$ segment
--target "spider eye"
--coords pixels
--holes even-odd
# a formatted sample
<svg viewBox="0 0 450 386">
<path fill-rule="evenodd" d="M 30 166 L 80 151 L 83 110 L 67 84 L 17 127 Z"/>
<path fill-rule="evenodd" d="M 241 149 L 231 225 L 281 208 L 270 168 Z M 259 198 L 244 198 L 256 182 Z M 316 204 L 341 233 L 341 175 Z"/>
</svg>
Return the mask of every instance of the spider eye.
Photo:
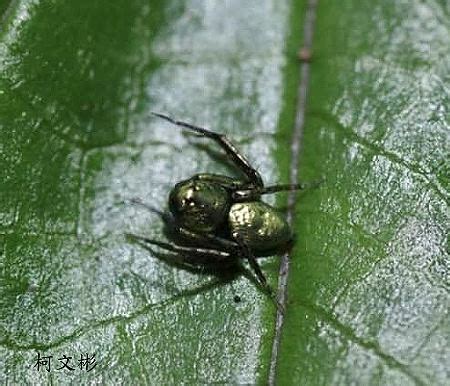
<svg viewBox="0 0 450 386">
<path fill-rule="evenodd" d="M 181 199 L 180 205 L 177 206 L 178 212 L 182 212 L 197 205 L 196 201 L 191 197 L 189 197 Z"/>
</svg>

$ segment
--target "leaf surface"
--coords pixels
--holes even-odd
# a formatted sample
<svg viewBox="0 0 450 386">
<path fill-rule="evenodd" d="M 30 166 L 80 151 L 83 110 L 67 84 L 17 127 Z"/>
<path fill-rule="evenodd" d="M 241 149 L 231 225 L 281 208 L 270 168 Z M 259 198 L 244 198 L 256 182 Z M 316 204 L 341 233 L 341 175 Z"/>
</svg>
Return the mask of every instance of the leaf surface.
<svg viewBox="0 0 450 386">
<path fill-rule="evenodd" d="M 300 164 L 292 166 L 290 152 L 299 74 L 295 54 L 300 42 L 307 1 L 211 2 L 142 1 L 138 0 L 56 2 L 40 0 L 5 3 L 0 8 L 4 15 L 0 39 L 0 167 L 4 174 L 0 190 L 0 382 L 5 383 L 148 383 L 152 384 L 267 383 L 276 308 L 246 276 L 228 277 L 190 271 L 168 263 L 157 249 L 148 250 L 124 237 L 127 232 L 162 240 L 166 239 L 159 215 L 129 202 L 136 197 L 161 211 L 174 184 L 197 173 L 207 172 L 239 176 L 217 147 L 149 114 L 153 110 L 227 134 L 262 174 L 267 184 L 287 181 L 290 169 L 299 168 L 303 182 L 327 177 L 322 187 L 298 194 L 295 230 L 298 239 L 291 256 L 287 304 L 276 377 L 279 384 L 345 384 L 353 382 L 373 384 L 445 384 L 449 377 L 446 365 L 450 360 L 448 212 L 449 190 L 449 47 L 448 6 L 442 1 L 320 1 L 317 13 Z M 271 283 L 275 287 L 279 260 L 275 257 L 260 261 Z M 98 365 L 91 371 L 77 367 L 80 356 L 94 353 Z M 51 357 L 51 372 L 34 367 L 38 355 Z M 70 357 L 74 370 L 59 369 L 63 355 Z M 268 203 L 285 205 L 285 195 L 267 198 Z"/>
<path fill-rule="evenodd" d="M 128 202 L 135 197 L 158 209 L 165 209 L 169 190 L 176 183 L 199 172 L 235 174 L 219 149 L 205 140 L 185 135 L 180 129 L 150 115 L 153 110 L 228 134 L 271 183 L 279 181 L 273 153 L 278 116 L 282 105 L 284 42 L 288 29 L 289 2 L 262 1 L 257 7 L 236 2 L 212 5 L 191 1 L 182 6 L 173 1 L 79 1 L 74 2 L 24 1 L 13 5 L 2 36 L 0 113 L 2 133 L 1 168 L 6 175 L 1 188 L 0 214 L 1 218 L 0 371 L 2 382 L 107 382 L 147 382 L 164 384 L 226 382 L 253 383 L 265 365 L 259 358 L 264 336 L 270 336 L 275 308 L 251 281 L 241 275 L 233 281 L 179 269 L 158 258 L 158 250 L 149 251 L 123 237 L 126 232 L 164 240 L 162 220 L 155 214 Z M 76 366 L 84 354 L 96 355 L 97 367 L 90 372 Z M 276 281 L 277 258 L 265 260 L 264 269 Z M 51 357 L 51 371 L 35 367 L 38 355 Z M 63 355 L 70 357 L 75 370 L 59 369 Z M 233 295 L 239 295 L 242 301 L 235 304 Z"/>
<path fill-rule="evenodd" d="M 450 37 L 448 3 L 436 1 L 346 1 L 336 2 L 320 1 L 317 11 L 309 96 L 300 169 L 305 180 L 322 173 L 327 180 L 316 194 L 305 195 L 298 204 L 297 219 L 298 244 L 292 256 L 289 287 L 289 301 L 283 333 L 278 371 L 280 384 L 448 384 L 450 355 L 449 282 L 449 178 L 450 130 L 449 99 Z"/>
</svg>

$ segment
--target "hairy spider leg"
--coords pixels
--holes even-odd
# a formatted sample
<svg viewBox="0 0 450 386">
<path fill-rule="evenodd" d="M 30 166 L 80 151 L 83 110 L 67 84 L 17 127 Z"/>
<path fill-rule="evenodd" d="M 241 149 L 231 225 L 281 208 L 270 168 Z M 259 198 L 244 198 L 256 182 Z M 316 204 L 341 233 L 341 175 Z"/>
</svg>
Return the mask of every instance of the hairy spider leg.
<svg viewBox="0 0 450 386">
<path fill-rule="evenodd" d="M 262 178 L 258 171 L 252 167 L 246 157 L 240 153 L 234 144 L 224 135 L 184 122 L 175 120 L 170 117 L 163 114 L 152 112 L 151 114 L 166 120 L 178 126 L 186 128 L 216 141 L 232 159 L 237 167 L 246 175 L 252 185 L 262 188 L 264 186 Z"/>
</svg>

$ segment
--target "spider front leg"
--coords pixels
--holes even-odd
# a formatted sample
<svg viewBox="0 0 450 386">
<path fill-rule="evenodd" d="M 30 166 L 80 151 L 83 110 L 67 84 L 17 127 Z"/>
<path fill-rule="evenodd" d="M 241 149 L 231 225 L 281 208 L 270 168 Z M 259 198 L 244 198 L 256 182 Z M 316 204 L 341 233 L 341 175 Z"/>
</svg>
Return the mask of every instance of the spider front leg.
<svg viewBox="0 0 450 386">
<path fill-rule="evenodd" d="M 152 114 L 168 121 L 178 126 L 189 129 L 201 135 L 211 139 L 221 146 L 230 157 L 236 165 L 247 177 L 252 186 L 257 187 L 262 187 L 264 186 L 262 178 L 258 171 L 254 169 L 244 155 L 241 154 L 233 143 L 224 135 L 184 122 L 175 120 L 170 117 L 163 114 L 151 112 Z"/>
</svg>

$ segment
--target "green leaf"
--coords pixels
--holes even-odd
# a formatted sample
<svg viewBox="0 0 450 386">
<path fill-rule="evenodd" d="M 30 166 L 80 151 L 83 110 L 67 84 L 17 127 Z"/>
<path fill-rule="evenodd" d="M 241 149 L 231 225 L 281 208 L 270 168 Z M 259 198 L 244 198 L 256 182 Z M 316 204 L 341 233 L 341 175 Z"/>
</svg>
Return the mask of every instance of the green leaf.
<svg viewBox="0 0 450 386">
<path fill-rule="evenodd" d="M 287 181 L 290 169 L 297 166 L 304 182 L 326 175 L 326 182 L 317 190 L 299 193 L 296 215 L 297 244 L 292 253 L 285 318 L 276 375 L 279 384 L 420 383 L 446 384 L 450 357 L 448 216 L 449 140 L 448 88 L 449 48 L 448 8 L 443 1 L 321 1 L 318 11 L 300 164 L 291 166 L 289 153 L 299 78 L 296 57 L 307 1 L 201 2 L 103 0 L 66 2 L 24 0 L 0 5 L 3 16 L 0 44 L 0 169 L 4 172 L 0 189 L 0 383 L 149 383 L 153 384 L 266 383 L 270 364 L 276 308 L 246 277 L 220 277 L 183 270 L 162 260 L 158 251 L 147 250 L 125 238 L 127 232 L 165 240 L 160 217 L 128 201 L 134 198 L 164 210 L 169 190 L 177 182 L 199 172 L 234 174 L 219 150 L 205 140 L 190 136 L 149 114 L 153 110 L 228 134 L 269 183 Z M 279 261 L 276 257 L 262 260 L 263 270 L 275 287 Z M 95 355 L 97 366 L 90 372 L 76 367 L 81 355 Z M 34 367 L 38 355 L 52 355 L 50 372 Z M 70 356 L 74 370 L 58 370 L 62 356 Z"/>
<path fill-rule="evenodd" d="M 450 121 L 449 106 L 450 30 L 448 22 L 449 8 L 443 1 L 367 1 L 347 0 L 336 2 L 320 2 L 318 7 L 308 106 L 300 167 L 304 179 L 312 178 L 319 173 L 326 176 L 326 183 L 315 194 L 305 195 L 298 204 L 297 219 L 298 242 L 292 257 L 289 287 L 289 301 L 283 333 L 278 371 L 280 384 L 448 384 L 450 356 L 449 281 L 450 275 L 448 240 L 449 222 L 449 183 Z"/>
<path fill-rule="evenodd" d="M 261 346 L 269 344 L 276 307 L 244 276 L 232 281 L 179 269 L 158 258 L 157 251 L 149 251 L 123 237 L 128 232 L 164 240 L 162 221 L 157 215 L 129 203 L 134 197 L 161 210 L 165 208 L 169 190 L 177 182 L 199 172 L 232 173 L 219 150 L 205 140 L 186 135 L 178 128 L 150 115 L 151 111 L 167 113 L 176 118 L 227 133 L 259 169 L 268 183 L 280 180 L 273 153 L 278 116 L 282 107 L 284 43 L 288 30 L 289 5 L 287 1 L 255 4 L 224 4 L 194 3 L 181 6 L 173 1 L 95 1 L 57 2 L 46 1 L 12 4 L 2 38 L 0 114 L 2 131 L 1 168 L 6 176 L 1 189 L 0 379 L 2 383 L 76 382 L 172 384 L 222 382 L 253 383 L 269 361 L 260 361 Z M 96 355 L 97 367 L 89 372 L 76 367 L 81 355 Z M 275 285 L 278 259 L 266 259 L 262 266 Z M 51 356 L 51 372 L 34 367 L 38 355 Z M 71 356 L 75 371 L 57 370 L 64 355 Z M 241 303 L 233 302 L 234 294 L 241 296 Z"/>
</svg>

